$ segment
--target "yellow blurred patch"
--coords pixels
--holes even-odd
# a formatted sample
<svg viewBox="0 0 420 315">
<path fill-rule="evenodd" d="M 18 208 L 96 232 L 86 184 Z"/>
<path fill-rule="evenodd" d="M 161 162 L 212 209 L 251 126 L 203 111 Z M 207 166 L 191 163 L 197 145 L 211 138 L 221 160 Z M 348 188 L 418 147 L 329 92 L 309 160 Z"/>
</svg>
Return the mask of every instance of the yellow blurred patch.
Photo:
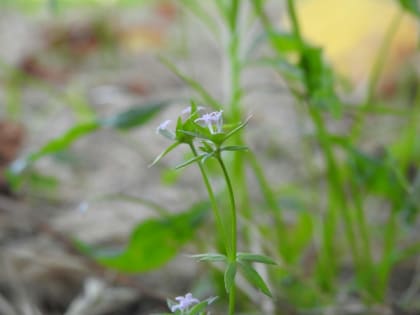
<svg viewBox="0 0 420 315">
<path fill-rule="evenodd" d="M 403 13 L 395 0 L 299 0 L 297 4 L 297 12 L 303 35 L 308 41 L 318 46 L 323 47 L 327 57 L 337 72 L 350 80 L 354 84 L 365 82 L 374 63 L 380 48 L 393 20 L 401 14 L 401 19 L 397 30 L 391 43 L 381 81 L 385 82 L 392 81 L 394 76 L 407 57 L 413 54 L 417 45 L 417 27 L 415 19 L 407 13 Z"/>
<path fill-rule="evenodd" d="M 155 27 L 137 26 L 137 27 L 125 30 L 120 33 L 120 40 L 122 47 L 130 53 L 139 53 L 151 51 L 155 51 L 161 49 L 164 45 L 164 33 L 162 30 Z"/>
</svg>

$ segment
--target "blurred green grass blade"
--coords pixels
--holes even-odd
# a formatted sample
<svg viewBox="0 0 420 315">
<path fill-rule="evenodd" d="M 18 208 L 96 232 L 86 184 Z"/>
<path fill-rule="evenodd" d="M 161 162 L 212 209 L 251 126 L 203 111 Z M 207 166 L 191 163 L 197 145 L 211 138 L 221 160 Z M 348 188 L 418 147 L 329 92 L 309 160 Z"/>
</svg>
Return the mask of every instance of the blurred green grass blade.
<svg viewBox="0 0 420 315">
<path fill-rule="evenodd" d="M 221 107 L 219 103 L 213 98 L 199 82 L 195 80 L 181 72 L 175 64 L 167 59 L 161 56 L 159 58 L 162 63 L 170 70 L 181 79 L 185 82 L 194 90 L 198 93 L 206 104 L 214 108 L 215 109 L 220 109 Z"/>
<path fill-rule="evenodd" d="M 214 32 L 218 32 L 219 28 L 219 27 L 215 20 L 211 18 L 206 10 L 199 1 L 195 0 L 181 0 L 182 4 L 188 9 L 197 17 L 200 22 L 206 25 L 207 29 Z"/>
<path fill-rule="evenodd" d="M 37 151 L 30 154 L 22 158 L 20 158 L 14 161 L 9 168 L 9 172 L 13 174 L 18 175 L 31 164 L 39 159 L 44 156 L 59 152 L 67 148 L 76 140 L 98 129 L 101 125 L 96 121 L 91 122 L 79 124 L 70 129 L 63 135 L 59 137 L 52 140 L 42 147 Z"/>
<path fill-rule="evenodd" d="M 321 109 L 328 110 L 338 119 L 341 115 L 342 110 L 341 108 L 341 104 L 334 90 L 334 75 L 332 69 L 324 62 L 323 57 L 322 48 L 314 47 L 308 45 L 304 45 L 301 52 L 301 56 L 299 66 L 305 73 L 304 80 L 307 92 L 309 96 L 311 103 Z"/>
<path fill-rule="evenodd" d="M 175 256 L 184 244 L 193 238 L 196 230 L 203 223 L 209 208 L 209 202 L 206 201 L 195 204 L 187 211 L 177 214 L 155 219 L 149 219 L 139 224 L 132 232 L 128 245 L 124 250 L 117 253 L 105 253 L 106 250 L 91 249 L 86 245 L 84 245 L 84 251 L 105 266 L 124 272 L 131 273 L 146 272 L 161 267 Z"/>
<path fill-rule="evenodd" d="M 173 101 L 159 101 L 143 105 L 133 107 L 114 116 L 101 120 L 101 126 L 106 127 L 110 127 L 123 130 L 127 130 L 142 125 L 148 121 L 165 107 Z"/>
<path fill-rule="evenodd" d="M 85 96 L 83 95 L 82 91 L 74 90 L 76 91 L 70 91 L 66 96 L 66 103 L 72 110 L 78 122 L 87 122 L 91 121 L 96 120 L 96 113 L 93 108 L 89 103 Z"/>
<path fill-rule="evenodd" d="M 305 253 L 305 249 L 309 246 L 313 238 L 313 221 L 311 215 L 307 211 L 303 211 L 298 213 L 297 221 L 289 233 L 289 240 L 291 244 L 290 249 L 291 253 L 290 254 L 291 256 L 289 261 L 297 262 L 298 259 L 300 259 L 302 254 Z"/>
<path fill-rule="evenodd" d="M 111 127 L 117 129 L 125 130 L 140 126 L 147 122 L 162 109 L 170 103 L 170 101 L 162 101 L 133 107 L 116 115 L 106 119 L 96 120 L 90 122 L 80 123 L 71 128 L 61 136 L 50 141 L 38 150 L 24 157 L 18 159 L 11 164 L 8 171 L 10 180 L 15 176 L 17 176 L 25 170 L 30 165 L 34 163 L 39 159 L 45 156 L 57 153 L 66 149 L 77 140 L 87 135 L 96 131 L 101 128 Z"/>
</svg>

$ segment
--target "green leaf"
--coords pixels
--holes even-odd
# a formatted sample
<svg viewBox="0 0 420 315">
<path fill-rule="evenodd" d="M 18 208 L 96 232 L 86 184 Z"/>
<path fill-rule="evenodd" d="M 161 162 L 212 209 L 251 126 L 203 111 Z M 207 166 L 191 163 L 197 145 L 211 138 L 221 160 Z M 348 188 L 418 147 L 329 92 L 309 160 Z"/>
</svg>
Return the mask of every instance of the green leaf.
<svg viewBox="0 0 420 315">
<path fill-rule="evenodd" d="M 265 282 L 255 269 L 249 264 L 242 261 L 239 261 L 240 267 L 240 269 L 243 274 L 248 281 L 266 295 L 270 297 L 272 297 L 272 295 L 268 287 Z"/>
<path fill-rule="evenodd" d="M 269 32 L 268 32 L 267 36 L 275 50 L 278 52 L 276 53 L 282 54 L 292 52 L 297 52 L 301 49 L 301 44 L 299 40 L 295 35 L 288 33 L 284 33 L 273 31 Z"/>
<path fill-rule="evenodd" d="M 416 0 L 398 0 L 398 1 L 402 7 L 410 13 L 418 17 L 420 16 L 420 9 L 419 2 Z"/>
<path fill-rule="evenodd" d="M 201 312 L 205 310 L 208 305 L 206 301 L 204 301 L 199 303 L 195 305 L 194 305 L 188 313 L 188 315 L 197 315 L 201 313 Z"/>
<path fill-rule="evenodd" d="M 297 221 L 293 227 L 292 226 L 288 232 L 289 234 L 289 239 L 290 245 L 287 260 L 290 263 L 297 263 L 302 256 L 305 252 L 305 248 L 309 245 L 313 238 L 313 216 L 309 212 L 305 211 L 301 211 L 295 215 L 297 215 Z"/>
<path fill-rule="evenodd" d="M 237 255 L 237 259 L 243 261 L 252 262 L 256 262 L 266 264 L 276 265 L 277 264 L 274 260 L 267 256 L 258 254 L 246 253 L 238 253 Z"/>
<path fill-rule="evenodd" d="M 49 142 L 36 151 L 14 161 L 8 169 L 8 177 L 13 181 L 29 166 L 41 158 L 45 156 L 57 153 L 66 149 L 77 140 L 102 128 L 110 127 L 118 129 L 129 129 L 143 124 L 148 121 L 162 109 L 170 103 L 170 101 L 161 101 L 163 102 L 148 103 L 140 106 L 136 106 L 108 118 L 96 120 L 88 122 L 79 123 L 71 128 L 62 135 L 49 141 Z"/>
<path fill-rule="evenodd" d="M 226 292 L 229 293 L 231 289 L 235 282 L 236 271 L 237 267 L 236 265 L 236 261 L 232 262 L 229 262 L 224 274 L 224 280 Z"/>
<path fill-rule="evenodd" d="M 147 167 L 151 167 L 158 163 L 161 159 L 177 147 L 177 146 L 181 144 L 178 142 L 174 142 L 156 157 L 155 160 Z"/>
<path fill-rule="evenodd" d="M 246 146 L 226 146 L 219 149 L 222 151 L 247 151 L 250 149 Z"/>
<path fill-rule="evenodd" d="M 79 124 L 70 129 L 63 135 L 59 137 L 52 140 L 42 147 L 37 151 L 32 153 L 25 157 L 17 159 L 13 162 L 9 168 L 10 173 L 14 175 L 18 175 L 31 164 L 38 160 L 40 158 L 47 155 L 53 154 L 68 148 L 73 142 L 82 137 L 97 130 L 100 126 L 99 122 L 93 121 L 95 122 L 83 123 Z"/>
<path fill-rule="evenodd" d="M 153 117 L 165 107 L 169 105 L 173 101 L 160 101 L 156 102 L 150 103 L 144 105 L 138 106 L 133 107 L 114 116 L 108 118 L 102 119 L 100 123 L 102 127 L 110 127 L 125 130 L 142 125 L 148 121 Z"/>
<path fill-rule="evenodd" d="M 218 139 L 218 141 L 215 141 L 213 138 L 214 142 L 219 142 L 219 144 L 220 144 L 225 141 L 233 135 L 245 127 L 248 123 L 252 116 L 250 116 L 242 123 L 241 123 L 236 127 L 230 131 L 226 134 L 225 135 L 221 134 L 215 134 L 215 136 L 219 135 L 223 135 L 223 137 L 222 139 Z"/>
<path fill-rule="evenodd" d="M 193 258 L 198 258 L 199 261 L 226 261 L 227 259 L 228 258 L 224 255 L 215 253 L 207 253 L 203 254 L 199 254 L 190 256 Z"/>
<path fill-rule="evenodd" d="M 385 153 L 380 156 L 370 155 L 354 147 L 350 146 L 347 148 L 348 160 L 348 175 L 349 180 L 359 187 L 366 189 L 368 192 L 385 197 L 393 202 L 394 206 L 399 207 L 398 205 L 403 201 L 406 194 L 404 186 L 399 179 L 395 163 L 389 153 Z"/>
<path fill-rule="evenodd" d="M 312 104 L 321 109 L 325 109 L 331 112 L 335 117 L 339 117 L 341 114 L 341 104 L 334 90 L 334 77 L 332 69 L 324 62 L 321 48 L 305 45 L 301 52 L 301 56 L 299 64 L 300 68 L 303 69 L 305 74 L 304 81 L 308 95 Z"/>
<path fill-rule="evenodd" d="M 121 251 L 112 253 L 109 249 L 91 249 L 86 252 L 86 244 L 84 251 L 105 266 L 124 272 L 131 273 L 146 272 L 160 267 L 174 257 L 185 243 L 192 239 L 197 228 L 203 223 L 209 208 L 209 204 L 207 201 L 198 203 L 185 212 L 168 216 L 163 218 L 146 220 L 138 225 L 132 232 L 129 243 L 125 249 Z"/>
<path fill-rule="evenodd" d="M 175 167 L 177 170 L 185 167 L 200 160 L 204 158 L 210 154 L 200 154 L 202 155 L 195 156 L 192 158 L 187 160 L 180 164 Z"/>
<path fill-rule="evenodd" d="M 188 313 L 188 315 L 199 315 L 200 313 L 201 312 L 206 309 L 206 307 L 214 302 L 217 298 L 218 297 L 211 297 L 193 306 L 191 309 Z"/>
</svg>

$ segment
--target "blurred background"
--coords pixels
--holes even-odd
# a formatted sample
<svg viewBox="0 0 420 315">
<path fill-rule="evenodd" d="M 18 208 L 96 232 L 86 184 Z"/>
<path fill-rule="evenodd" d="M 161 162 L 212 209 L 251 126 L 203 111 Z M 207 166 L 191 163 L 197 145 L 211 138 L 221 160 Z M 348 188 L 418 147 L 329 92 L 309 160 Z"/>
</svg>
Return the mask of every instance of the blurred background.
<svg viewBox="0 0 420 315">
<path fill-rule="evenodd" d="M 222 22 L 213 3 L 201 3 L 207 9 L 206 16 L 197 17 L 192 9 L 185 9 L 189 1 L 158 0 L 0 0 L 0 314 L 57 314 L 76 315 L 147 314 L 166 311 L 166 298 L 183 294 L 193 287 L 208 293 L 210 276 L 200 276 L 204 267 L 181 254 L 158 270 L 130 276 L 112 271 L 81 254 L 73 239 L 101 246 L 125 243 L 136 224 L 157 214 L 149 209 L 152 202 L 177 212 L 206 196 L 196 172 L 187 168 L 181 175 L 169 169 L 184 157 L 182 151 L 154 168 L 147 167 L 168 143 L 155 134 L 156 126 L 165 119 L 176 116 L 186 105 L 194 93 L 182 77 L 162 62 L 161 57 L 170 59 L 223 104 L 225 89 L 223 31 L 216 37 L 209 28 L 221 28 Z M 414 108 L 418 87 L 419 66 L 418 45 L 418 21 L 394 1 L 360 0 L 296 0 L 303 37 L 313 44 L 323 48 L 326 61 L 336 72 L 338 93 L 348 104 L 359 104 L 371 92 L 373 98 L 396 112 L 395 116 L 368 119 L 368 129 L 361 146 L 377 153 L 389 139 L 394 139 L 407 120 L 398 115 L 398 109 Z M 282 77 L 271 68 L 251 68 L 243 72 L 241 83 L 247 93 L 243 102 L 244 112 L 253 114 L 247 135 L 251 149 L 261 153 L 269 182 L 278 187 L 302 178 L 305 160 L 299 144 L 302 137 L 312 130 L 296 109 Z M 73 135 L 86 129 L 91 121 L 133 114 L 132 110 L 161 102 L 172 103 L 141 128 L 114 128 L 111 122 L 75 141 L 70 140 L 62 149 L 38 154 L 29 167 L 13 162 L 38 150 L 51 140 L 61 136 L 76 125 Z M 264 7 L 272 23 L 282 31 L 290 30 L 283 1 L 265 1 Z M 252 46 L 264 31 L 256 16 L 244 25 L 250 25 L 243 44 Z M 332 123 L 331 128 L 345 133 L 350 119 Z M 18 179 L 10 177 L 5 170 L 26 168 Z M 195 253 L 197 244 L 189 244 L 182 252 Z M 372 76 L 377 76 L 378 85 L 372 90 L 369 85 Z M 418 160 L 412 163 L 412 179 L 417 174 Z M 320 154 L 314 154 L 314 166 L 320 167 Z M 269 47 L 259 47 L 257 56 L 266 54 Z M 400 277 L 414 278 L 412 268 Z M 250 4 L 245 10 L 253 11 Z"/>
</svg>

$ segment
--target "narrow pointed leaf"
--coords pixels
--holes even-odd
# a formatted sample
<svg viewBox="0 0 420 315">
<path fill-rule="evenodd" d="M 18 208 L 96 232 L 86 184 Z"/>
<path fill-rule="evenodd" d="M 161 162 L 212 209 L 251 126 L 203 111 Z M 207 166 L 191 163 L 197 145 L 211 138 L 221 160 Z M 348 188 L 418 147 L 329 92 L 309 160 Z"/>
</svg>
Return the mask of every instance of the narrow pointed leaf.
<svg viewBox="0 0 420 315">
<path fill-rule="evenodd" d="M 188 315 L 197 315 L 201 313 L 201 312 L 205 310 L 208 305 L 209 304 L 205 301 L 203 301 L 199 303 L 195 305 L 194 305 L 188 313 Z"/>
<path fill-rule="evenodd" d="M 112 127 L 118 129 L 129 129 L 143 124 L 148 121 L 162 109 L 170 103 L 170 101 L 164 101 L 160 102 L 150 103 L 144 105 L 131 107 L 131 108 L 108 118 L 101 119 L 80 123 L 67 130 L 64 134 L 51 140 L 38 150 L 27 155 L 13 162 L 9 168 L 8 172 L 11 177 L 18 176 L 28 167 L 44 156 L 54 154 L 67 149 L 77 140 L 102 128 Z"/>
<path fill-rule="evenodd" d="M 242 262 L 239 262 L 240 266 L 240 269 L 242 273 L 249 282 L 257 288 L 261 290 L 261 292 L 270 297 L 272 297 L 272 295 L 268 287 L 263 279 L 258 273 L 250 264 Z"/>
<path fill-rule="evenodd" d="M 180 144 L 179 142 L 175 142 L 172 144 L 157 156 L 155 159 L 148 167 L 152 167 L 153 166 L 157 163 L 165 156 L 174 149 Z"/>
<path fill-rule="evenodd" d="M 251 262 L 256 262 L 266 264 L 276 265 L 277 263 L 271 258 L 267 256 L 258 254 L 246 253 L 238 253 L 237 256 L 238 260 L 246 261 Z"/>
<path fill-rule="evenodd" d="M 236 270 L 237 269 L 236 262 L 229 262 L 229 263 L 225 272 L 224 276 L 225 288 L 227 292 L 228 294 L 235 282 Z"/>
<path fill-rule="evenodd" d="M 206 253 L 204 254 L 193 255 L 190 257 L 194 258 L 198 258 L 199 261 L 226 261 L 227 259 L 228 258 L 224 255 L 215 253 Z"/>
<path fill-rule="evenodd" d="M 64 150 L 68 148 L 73 142 L 82 137 L 99 129 L 100 125 L 98 122 L 94 121 L 95 122 L 83 123 L 79 124 L 70 129 L 61 136 L 54 139 L 50 141 L 38 150 L 28 155 L 13 162 L 9 168 L 9 171 L 13 174 L 17 175 L 19 174 L 30 165 L 35 162 L 42 157 L 48 155 L 56 153 Z"/>
<path fill-rule="evenodd" d="M 193 307 L 191 309 L 188 314 L 189 315 L 198 315 L 202 311 L 209 305 L 213 303 L 217 298 L 218 297 L 211 297 L 197 304 Z"/>
<path fill-rule="evenodd" d="M 234 134 L 245 127 L 248 123 L 251 117 L 250 115 L 244 122 L 240 124 L 235 128 L 229 132 L 224 136 L 224 140 L 223 141 L 227 140 L 229 138 Z"/>
<path fill-rule="evenodd" d="M 100 122 L 102 127 L 110 127 L 119 129 L 123 130 L 127 130 L 142 125 L 148 121 L 158 113 L 164 108 L 169 105 L 173 101 L 159 101 L 137 106 L 135 106 L 127 110 L 117 114 L 108 118 L 102 119 Z"/>
<path fill-rule="evenodd" d="M 207 155 L 208 154 L 201 154 L 203 155 L 194 156 L 193 158 L 189 159 L 186 161 L 176 166 L 175 169 L 177 169 L 177 170 L 185 167 L 189 165 L 198 161 Z"/>
<path fill-rule="evenodd" d="M 226 146 L 221 148 L 221 151 L 247 151 L 250 149 L 246 146 Z"/>
</svg>

